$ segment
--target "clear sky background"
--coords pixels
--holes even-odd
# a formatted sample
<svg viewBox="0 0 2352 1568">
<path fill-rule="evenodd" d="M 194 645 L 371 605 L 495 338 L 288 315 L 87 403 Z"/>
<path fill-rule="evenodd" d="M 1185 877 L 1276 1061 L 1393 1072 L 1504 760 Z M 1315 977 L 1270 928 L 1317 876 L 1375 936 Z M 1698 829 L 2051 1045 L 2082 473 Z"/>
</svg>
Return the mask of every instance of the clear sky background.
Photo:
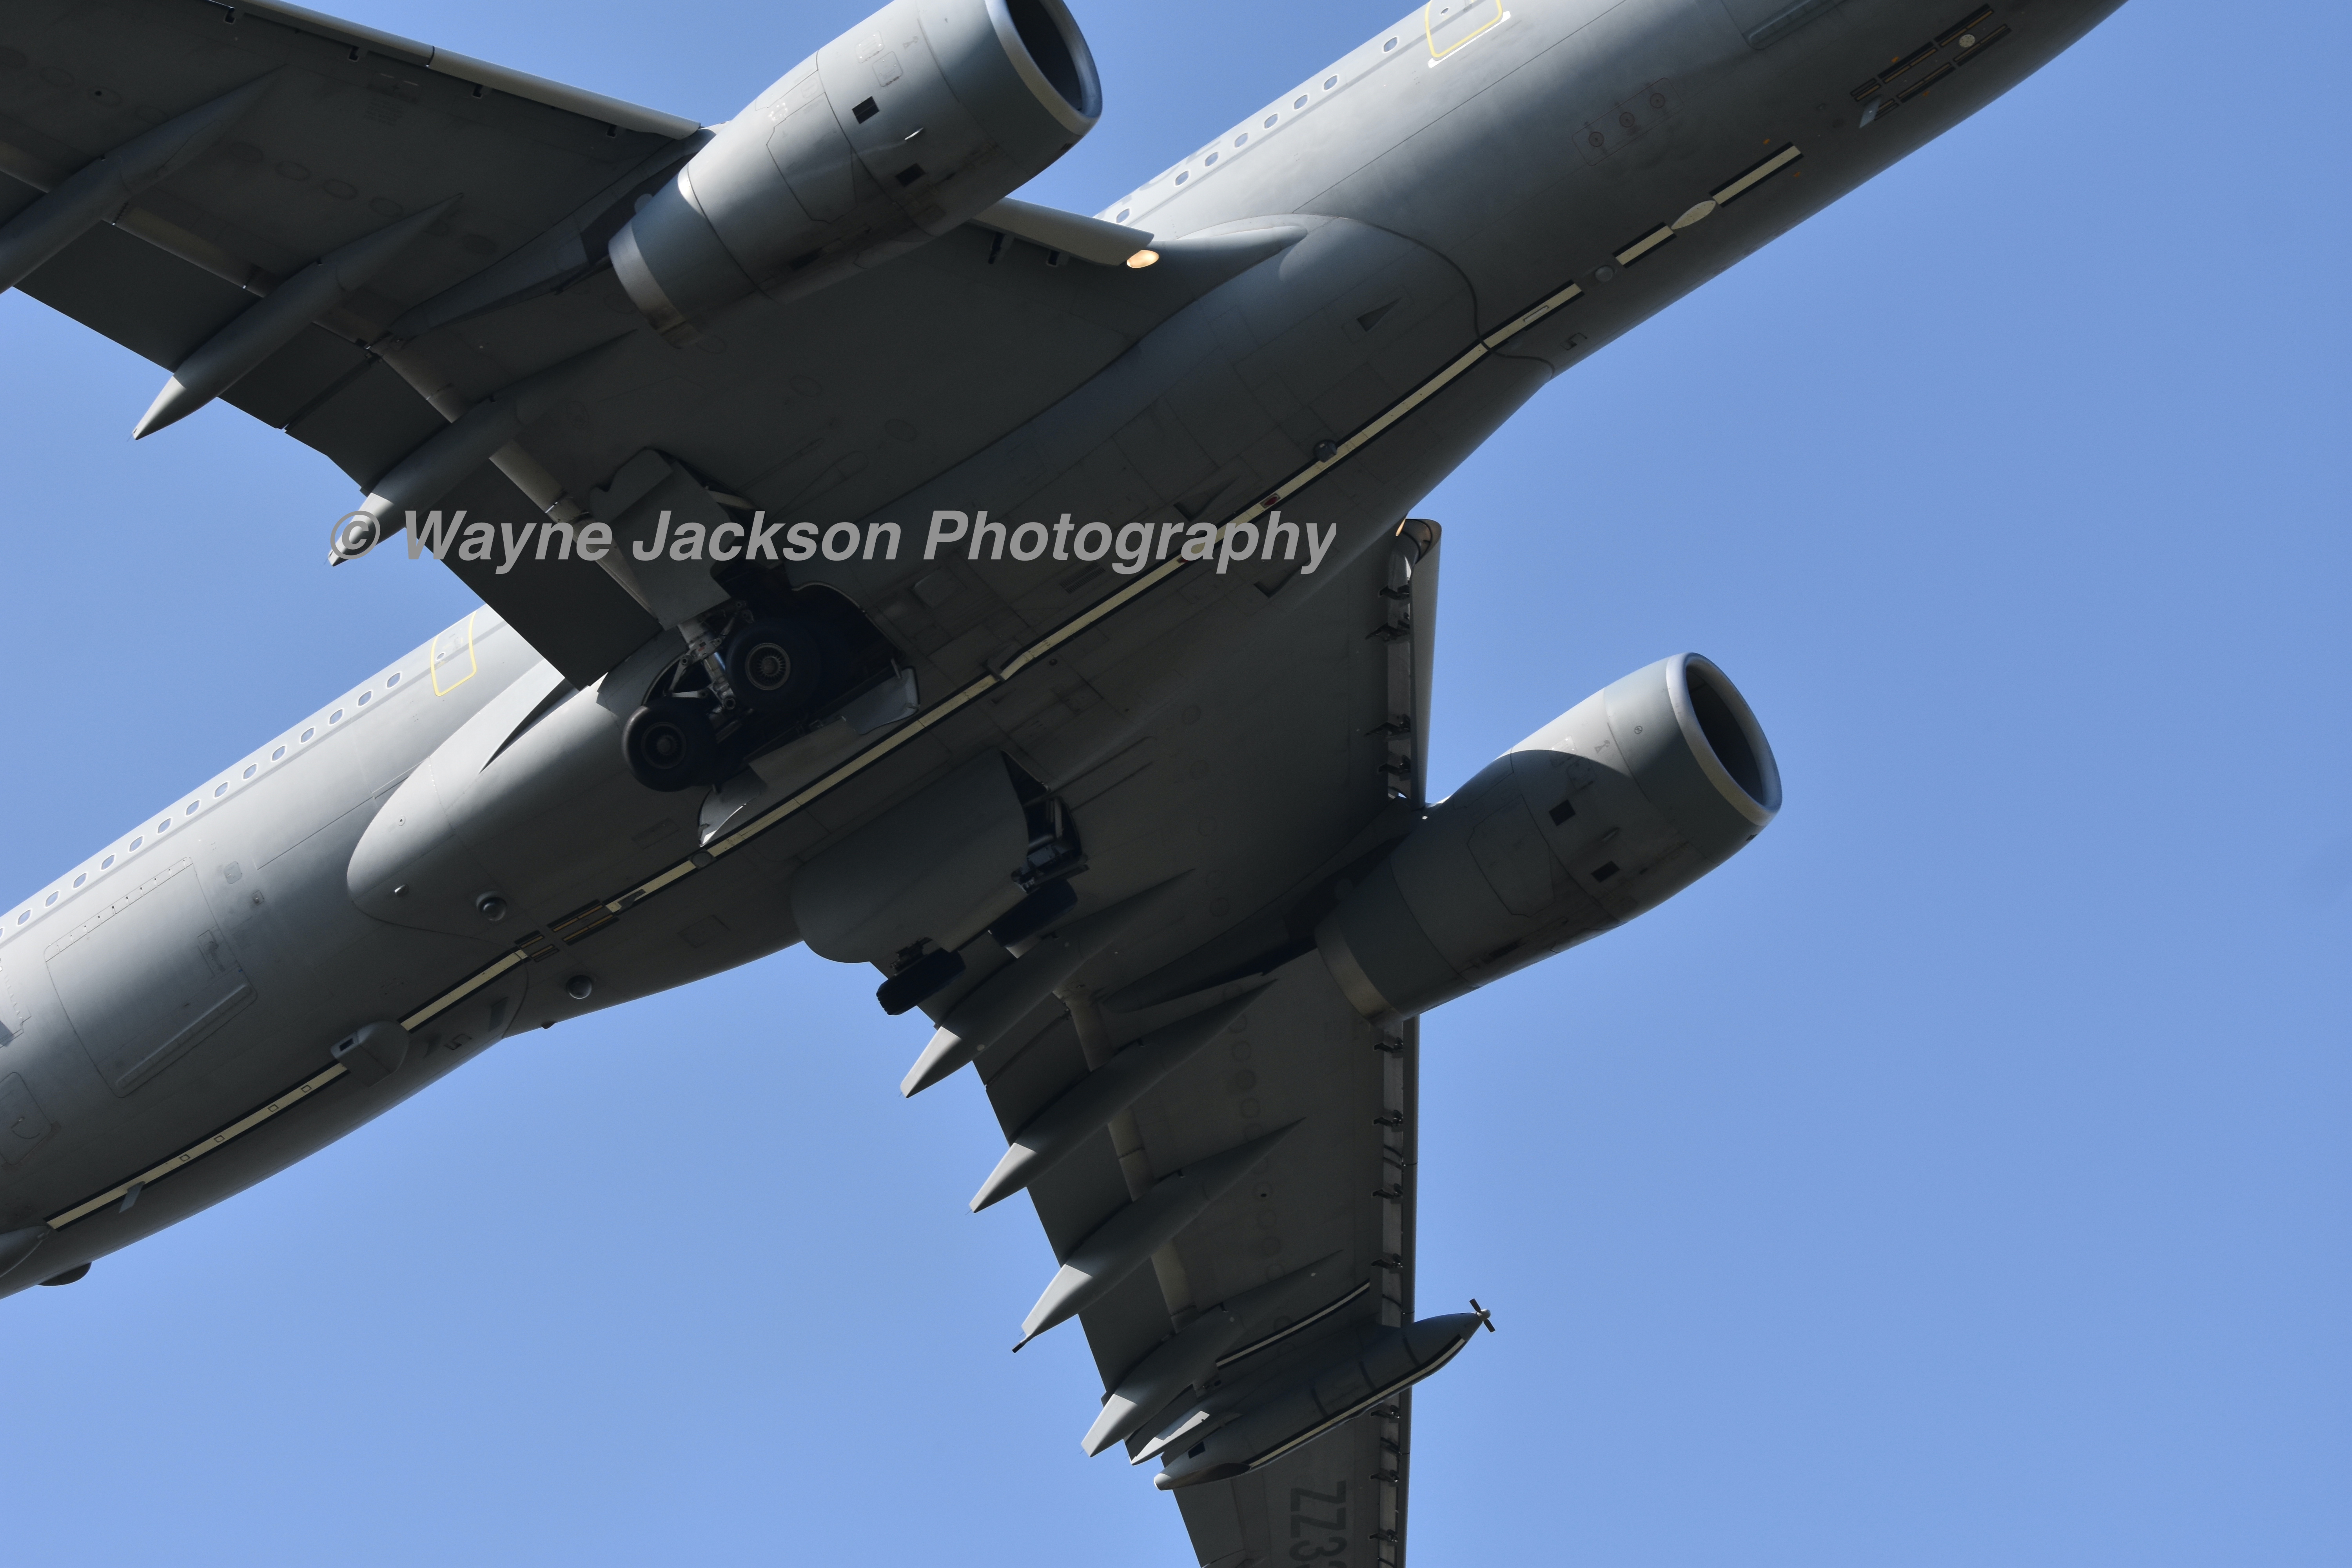
<svg viewBox="0 0 2352 1568">
<path fill-rule="evenodd" d="M 2352 1088 L 2346 1003 L 2352 868 L 2347 795 L 2347 369 L 2342 7 L 2137 2 L 2008 98 L 1553 384 L 1420 509 L 1447 524 L 1433 793 L 1621 673 L 1685 647 L 1717 658 L 1750 697 L 1780 756 L 1788 809 L 1738 861 L 1635 926 L 1442 1010 L 1424 1024 L 1421 1310 L 1486 1302 L 1500 1330 L 1416 1394 L 1412 1550 L 1417 1564 L 2319 1564 L 2352 1562 Z M 56 1289 L 0 1301 L 0 1470 L 15 1563 L 1188 1564 L 1175 1509 L 1137 1471 L 1077 1451 L 1099 1387 L 1074 1330 L 1004 1353 L 1052 1262 L 1026 1204 L 964 1212 L 1001 1145 L 969 1075 L 908 1104 L 895 1088 L 927 1030 L 875 1009 L 872 975 L 793 951 L 690 989 L 512 1041 L 310 1162 Z M 133 448 L 125 437 L 163 374 L 17 294 L 0 299 L 0 594 L 9 663 L 0 765 L 0 890 L 17 897 L 228 758 L 465 612 L 455 578 L 386 560 L 329 573 L 319 542 L 353 492 L 323 460 L 221 405 Z M 1090 211 L 1394 18 L 1388 4 L 1079 3 L 1109 101 L 1104 124 L 1028 195 Z M 861 15 L 858 5 L 334 0 L 354 19 L 711 121 Z"/>
</svg>

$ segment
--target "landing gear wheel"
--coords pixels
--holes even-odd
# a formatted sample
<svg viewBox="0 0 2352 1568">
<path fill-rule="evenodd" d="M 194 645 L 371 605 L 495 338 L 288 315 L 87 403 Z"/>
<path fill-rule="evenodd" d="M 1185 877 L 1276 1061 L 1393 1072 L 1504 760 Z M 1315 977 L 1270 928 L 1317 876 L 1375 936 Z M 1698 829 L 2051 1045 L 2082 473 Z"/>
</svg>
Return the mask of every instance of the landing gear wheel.
<svg viewBox="0 0 2352 1568">
<path fill-rule="evenodd" d="M 657 791 L 675 792 L 711 783 L 719 748 L 708 718 L 699 706 L 673 696 L 662 696 L 634 711 L 624 729 L 624 749 L 631 771 L 640 783 Z"/>
<path fill-rule="evenodd" d="M 755 621 L 729 638 L 722 657 L 730 680 L 740 700 L 755 712 L 785 713 L 803 708 L 816 698 L 824 683 L 824 651 L 817 637 L 803 621 L 777 617 Z"/>
</svg>

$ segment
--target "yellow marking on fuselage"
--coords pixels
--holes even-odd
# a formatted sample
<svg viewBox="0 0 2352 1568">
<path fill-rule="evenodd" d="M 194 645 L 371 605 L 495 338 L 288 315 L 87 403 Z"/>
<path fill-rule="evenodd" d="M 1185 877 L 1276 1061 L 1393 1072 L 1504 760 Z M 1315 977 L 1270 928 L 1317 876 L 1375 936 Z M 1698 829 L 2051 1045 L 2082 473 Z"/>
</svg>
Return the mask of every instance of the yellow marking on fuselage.
<svg viewBox="0 0 2352 1568">
<path fill-rule="evenodd" d="M 1424 31 L 1433 61 L 1444 58 L 1500 23 L 1504 18 L 1502 0 L 1492 0 L 1494 16 L 1474 30 L 1442 50 L 1434 44 L 1433 25 L 1436 7 L 1433 0 L 1424 9 Z"/>
<path fill-rule="evenodd" d="M 473 631 L 475 616 L 479 611 L 468 615 L 464 624 L 465 640 L 465 653 L 467 668 L 465 674 L 445 686 L 442 681 L 442 668 L 444 661 L 440 639 L 436 638 L 429 658 L 434 689 L 436 695 L 446 695 L 469 679 L 478 671 L 478 662 L 475 655 Z M 454 663 L 454 653 L 450 661 Z"/>
</svg>

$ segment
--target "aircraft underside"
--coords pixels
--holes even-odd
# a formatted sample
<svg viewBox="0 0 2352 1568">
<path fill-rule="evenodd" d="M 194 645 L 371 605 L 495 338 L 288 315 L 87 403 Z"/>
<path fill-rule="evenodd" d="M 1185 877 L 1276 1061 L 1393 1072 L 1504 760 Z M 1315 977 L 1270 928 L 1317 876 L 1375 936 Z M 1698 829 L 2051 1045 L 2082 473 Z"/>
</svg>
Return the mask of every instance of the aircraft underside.
<svg viewBox="0 0 2352 1568">
<path fill-rule="evenodd" d="M 1402 1562 L 1411 1390 L 1492 1327 L 1483 1308 L 1415 1315 L 1413 1182 L 1421 1014 L 1632 920 L 1737 854 L 1782 804 L 1771 746 L 1728 674 L 1690 653 L 1560 690 L 1561 715 L 1434 803 L 1426 767 L 1444 529 L 1413 510 L 1549 378 L 2011 87 L 2105 15 L 2106 3 L 1691 0 L 1417 11 L 1093 217 L 1012 197 L 1105 111 L 1080 31 L 1056 0 L 895 0 L 711 130 L 276 6 L 132 0 L 128 33 L 16 16 L 0 25 L 0 105 L 21 125 L 0 184 L 0 278 L 168 367 L 142 437 L 220 397 L 331 457 L 362 494 L 325 541 L 336 571 L 455 571 L 485 605 L 217 773 L 0 918 L 0 1094 L 15 1140 L 0 1175 L 0 1293 L 79 1279 L 94 1260 L 297 1162 L 510 1036 L 678 985 L 794 943 L 874 973 L 880 1008 L 933 1025 L 901 1088 L 914 1095 L 971 1069 L 1008 1141 L 972 1207 L 1026 1193 L 1061 1264 L 1007 1341 L 1080 1322 L 1107 1391 L 1083 1444 L 1158 1465 L 1205 1564 L 1261 1561 L 1286 1541 L 1334 1541 L 1330 1561 Z"/>
</svg>

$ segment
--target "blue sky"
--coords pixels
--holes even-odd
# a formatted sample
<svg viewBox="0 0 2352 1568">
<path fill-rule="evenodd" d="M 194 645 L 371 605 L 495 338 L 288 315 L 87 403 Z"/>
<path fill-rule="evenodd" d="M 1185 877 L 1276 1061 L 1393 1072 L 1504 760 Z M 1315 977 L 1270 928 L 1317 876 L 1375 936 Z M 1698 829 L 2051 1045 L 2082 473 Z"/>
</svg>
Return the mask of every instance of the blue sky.
<svg viewBox="0 0 2352 1568">
<path fill-rule="evenodd" d="M 1626 670 L 1683 647 L 1715 657 L 1749 695 L 1780 753 L 1789 808 L 1737 862 L 1636 926 L 1436 1013 L 1424 1025 L 1422 1310 L 1480 1298 L 1499 1325 L 1416 1403 L 1415 1562 L 1648 1564 L 2326 1564 L 2352 1559 L 2352 1158 L 2347 1158 L 2347 445 L 2344 95 L 2323 68 L 2352 42 L 2341 10 L 2309 4 L 2242 12 L 2139 0 L 2011 96 L 1553 384 L 1420 509 L 1447 524 L 1433 790 Z M 1024 1204 L 963 1212 L 1001 1147 L 969 1077 L 908 1103 L 895 1089 L 924 1031 L 874 1009 L 871 975 L 792 952 L 677 994 L 515 1040 L 310 1162 L 54 1289 L 0 1302 L 8 1392 L 0 1443 L 16 1558 L 66 1563 L 1190 1563 L 1173 1508 L 1139 1475 L 1076 1450 L 1098 1386 L 1074 1332 L 1003 1352 L 1052 1263 Z M 454 578 L 319 565 L 319 534 L 352 492 L 323 461 L 221 405 L 133 448 L 124 437 L 163 374 L 15 294 L 0 298 L 0 591 L 12 663 L 0 782 L 0 889 L 26 890 L 173 792 L 464 612 Z M 1081 5 L 1110 104 L 1104 125 L 1028 194 L 1090 211 L 1393 17 L 1377 5 Z M 354 19 L 708 121 L 725 118 L 856 7 L 339 2 Z"/>
</svg>

